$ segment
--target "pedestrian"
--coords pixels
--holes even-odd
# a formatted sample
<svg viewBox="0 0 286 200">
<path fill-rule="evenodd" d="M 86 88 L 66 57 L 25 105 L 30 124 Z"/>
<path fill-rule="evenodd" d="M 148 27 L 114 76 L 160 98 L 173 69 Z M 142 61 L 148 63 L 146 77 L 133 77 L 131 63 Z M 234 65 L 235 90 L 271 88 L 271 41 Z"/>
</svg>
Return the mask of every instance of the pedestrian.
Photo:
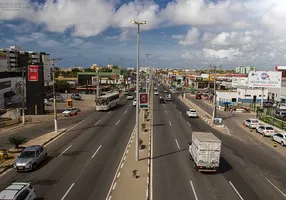
<svg viewBox="0 0 286 200">
<path fill-rule="evenodd" d="M 235 116 L 236 116 L 236 108 L 233 108 L 233 110 L 232 115 Z"/>
</svg>

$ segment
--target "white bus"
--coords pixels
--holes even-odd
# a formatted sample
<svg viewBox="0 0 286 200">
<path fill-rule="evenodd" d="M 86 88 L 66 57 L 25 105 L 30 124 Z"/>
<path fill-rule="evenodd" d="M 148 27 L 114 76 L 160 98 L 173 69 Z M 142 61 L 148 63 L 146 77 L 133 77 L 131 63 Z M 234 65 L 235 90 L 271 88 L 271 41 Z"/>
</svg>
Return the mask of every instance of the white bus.
<svg viewBox="0 0 286 200">
<path fill-rule="evenodd" d="M 102 96 L 100 96 L 97 100 L 97 98 L 95 99 L 96 105 L 96 110 L 99 111 L 105 110 L 105 111 L 110 109 L 116 106 L 117 106 L 117 105 L 119 101 L 119 94 L 118 92 L 114 92 L 112 93 L 108 93 Z"/>
</svg>

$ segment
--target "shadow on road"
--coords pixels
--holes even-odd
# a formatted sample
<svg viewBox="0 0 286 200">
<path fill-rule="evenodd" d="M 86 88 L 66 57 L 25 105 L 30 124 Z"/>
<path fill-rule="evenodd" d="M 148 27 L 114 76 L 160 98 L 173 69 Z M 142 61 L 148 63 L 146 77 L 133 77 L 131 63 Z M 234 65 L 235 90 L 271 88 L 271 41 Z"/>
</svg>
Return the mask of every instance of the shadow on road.
<svg viewBox="0 0 286 200">
<path fill-rule="evenodd" d="M 164 126 L 168 124 L 166 124 L 155 124 L 152 126 Z"/>
<path fill-rule="evenodd" d="M 153 159 L 154 159 L 166 156 L 172 155 L 180 152 L 187 151 L 188 149 L 189 148 L 185 148 L 183 149 L 171 152 L 157 156 L 154 156 Z"/>
</svg>

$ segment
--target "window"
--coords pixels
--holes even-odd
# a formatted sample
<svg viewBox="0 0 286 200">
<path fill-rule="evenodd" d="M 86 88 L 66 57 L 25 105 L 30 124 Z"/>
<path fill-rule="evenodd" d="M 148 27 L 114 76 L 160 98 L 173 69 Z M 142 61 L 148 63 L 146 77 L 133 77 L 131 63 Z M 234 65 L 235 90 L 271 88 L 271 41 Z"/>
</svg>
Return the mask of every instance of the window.
<svg viewBox="0 0 286 200">
<path fill-rule="evenodd" d="M 41 152 L 43 152 L 43 147 L 40 147 L 39 150 Z"/>
<path fill-rule="evenodd" d="M 26 198 L 29 194 L 30 193 L 29 190 L 25 189 L 26 190 L 22 191 L 16 199 L 17 200 L 25 200 Z"/>
<path fill-rule="evenodd" d="M 38 149 L 36 152 L 36 156 L 39 156 L 40 155 L 40 151 Z"/>
</svg>

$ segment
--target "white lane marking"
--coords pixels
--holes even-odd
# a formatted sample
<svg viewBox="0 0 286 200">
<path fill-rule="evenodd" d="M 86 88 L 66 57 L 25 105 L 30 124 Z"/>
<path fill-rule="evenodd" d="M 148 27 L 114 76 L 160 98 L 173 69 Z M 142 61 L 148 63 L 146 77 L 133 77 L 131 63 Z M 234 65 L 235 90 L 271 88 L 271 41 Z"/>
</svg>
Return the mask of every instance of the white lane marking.
<svg viewBox="0 0 286 200">
<path fill-rule="evenodd" d="M 150 169 L 151 167 L 150 177 L 151 181 L 150 182 L 150 200 L 153 200 L 153 162 L 154 152 L 153 145 L 154 147 L 153 143 L 154 144 L 153 140 L 154 142 L 153 135 L 154 120 L 153 113 L 153 109 L 152 110 L 152 120 L 151 124 L 152 122 L 151 129 L 151 164 Z M 154 107 L 154 96 L 152 96 L 152 104 L 153 102 L 152 108 L 155 108 Z"/>
<path fill-rule="evenodd" d="M 99 124 L 101 121 L 100 119 L 99 121 L 94 124 L 95 126 Z"/>
<path fill-rule="evenodd" d="M 112 112 L 110 111 L 106 114 L 110 114 Z"/>
<path fill-rule="evenodd" d="M 191 186 L 195 199 L 196 200 L 198 200 L 198 198 L 193 184 L 191 180 L 190 181 Z"/>
<path fill-rule="evenodd" d="M 125 152 L 127 151 L 128 147 L 128 145 L 132 139 L 133 135 L 134 135 L 136 126 L 135 125 L 134 129 L 133 129 L 128 142 L 127 141 L 126 147 L 124 151 L 121 159 L 119 163 L 118 167 L 116 171 L 113 179 L 109 190 L 106 197 L 106 200 L 108 200 L 111 193 L 113 184 L 114 184 L 116 179 L 116 175 L 117 175 L 120 169 L 121 168 L 122 168 L 124 163 L 122 163 L 123 161 L 124 155 L 125 157 Z"/>
<path fill-rule="evenodd" d="M 127 109 L 124 113 L 125 115 L 127 113 Z"/>
<path fill-rule="evenodd" d="M 101 144 L 92 156 L 93 159 L 94 157 L 100 149 L 102 146 Z"/>
<path fill-rule="evenodd" d="M 179 111 L 181 115 L 183 114 L 181 113 L 183 112 Z"/>
<path fill-rule="evenodd" d="M 165 104 L 162 105 L 165 106 Z"/>
<path fill-rule="evenodd" d="M 120 121 L 121 120 L 117 120 L 119 121 L 115 124 L 118 125 Z"/>
<path fill-rule="evenodd" d="M 234 190 L 241 200 L 244 200 L 240 194 L 230 180 L 229 182 L 231 186 Z"/>
<path fill-rule="evenodd" d="M 191 127 L 190 123 L 188 121 L 187 124 Z"/>
<path fill-rule="evenodd" d="M 132 106 L 132 104 L 129 105 Z"/>
<path fill-rule="evenodd" d="M 108 199 L 109 200 L 111 200 L 112 196 L 110 195 Z"/>
<path fill-rule="evenodd" d="M 73 146 L 71 145 L 65 149 L 58 157 L 60 157 Z"/>
<path fill-rule="evenodd" d="M 112 190 L 114 190 L 117 184 L 117 182 L 115 182 L 113 186 Z"/>
<path fill-rule="evenodd" d="M 170 126 L 172 126 L 171 122 L 169 121 Z"/>
<path fill-rule="evenodd" d="M 175 139 L 178 149 L 180 149 L 179 143 L 178 143 L 177 139 Z"/>
<path fill-rule="evenodd" d="M 165 110 L 165 113 L 168 114 L 167 110 Z"/>
<path fill-rule="evenodd" d="M 121 174 L 121 172 L 119 172 L 117 176 L 117 178 L 119 178 Z"/>
<path fill-rule="evenodd" d="M 286 194 L 284 193 L 275 185 L 268 179 L 265 177 L 264 178 L 277 190 L 285 197 L 286 197 Z"/>
<path fill-rule="evenodd" d="M 72 183 L 72 184 L 69 188 L 61 199 L 62 200 L 66 199 L 65 198 L 68 194 L 74 185 L 76 183 Z"/>
</svg>

